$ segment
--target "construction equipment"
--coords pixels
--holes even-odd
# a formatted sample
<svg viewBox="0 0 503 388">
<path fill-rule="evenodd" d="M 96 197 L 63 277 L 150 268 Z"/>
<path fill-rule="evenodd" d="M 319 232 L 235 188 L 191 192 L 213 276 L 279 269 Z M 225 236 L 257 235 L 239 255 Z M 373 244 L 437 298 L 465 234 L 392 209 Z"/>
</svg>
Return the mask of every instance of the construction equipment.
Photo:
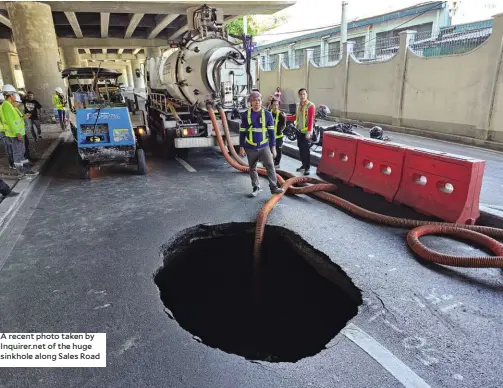
<svg viewBox="0 0 503 388">
<path fill-rule="evenodd" d="M 90 179 L 90 168 L 100 168 L 101 166 L 123 164 L 127 165 L 135 164 L 140 174 L 146 174 L 146 167 L 145 154 L 138 141 L 146 132 L 146 126 L 133 127 L 128 109 L 117 82 L 120 73 L 114 70 L 105 69 L 99 68 L 72 68 L 63 70 L 62 77 L 68 79 L 68 99 L 70 107 L 70 124 L 72 132 L 77 143 L 78 158 L 78 165 L 81 178 Z"/>
</svg>

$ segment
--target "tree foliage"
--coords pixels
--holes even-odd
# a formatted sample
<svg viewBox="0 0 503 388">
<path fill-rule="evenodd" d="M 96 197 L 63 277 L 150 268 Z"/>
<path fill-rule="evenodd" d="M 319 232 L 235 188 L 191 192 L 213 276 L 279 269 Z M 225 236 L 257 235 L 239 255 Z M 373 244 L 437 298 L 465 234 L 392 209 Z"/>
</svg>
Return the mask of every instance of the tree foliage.
<svg viewBox="0 0 503 388">
<path fill-rule="evenodd" d="M 250 35 L 255 36 L 275 28 L 286 22 L 286 17 L 281 17 L 273 16 L 270 20 L 264 21 L 260 21 L 257 17 L 253 16 L 247 16 L 247 34 Z M 234 20 L 226 25 L 226 29 L 229 34 L 239 36 L 243 35 L 243 17 L 241 17 L 235 20 Z"/>
</svg>

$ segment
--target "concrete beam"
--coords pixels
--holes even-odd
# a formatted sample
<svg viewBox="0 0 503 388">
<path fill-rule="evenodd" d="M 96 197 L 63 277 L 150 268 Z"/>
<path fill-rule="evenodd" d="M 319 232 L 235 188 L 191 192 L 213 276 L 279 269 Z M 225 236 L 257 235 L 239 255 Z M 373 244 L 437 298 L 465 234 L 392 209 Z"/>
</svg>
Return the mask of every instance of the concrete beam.
<svg viewBox="0 0 503 388">
<path fill-rule="evenodd" d="M 149 31 L 148 39 L 152 39 L 156 38 L 159 33 L 163 30 L 180 15 L 178 14 L 171 14 L 164 16 L 160 22 L 154 27 Z"/>
<path fill-rule="evenodd" d="M 118 48 L 126 49 L 130 48 L 133 49 L 147 47 L 167 47 L 168 45 L 166 40 L 162 39 L 154 39 L 150 40 L 146 39 L 133 39 L 111 38 L 106 39 L 96 38 L 85 38 L 81 39 L 67 38 L 59 38 L 58 43 L 60 47 L 76 47 L 84 49 L 86 48 L 91 49 L 111 48 L 120 49 Z"/>
<path fill-rule="evenodd" d="M 127 39 L 131 38 L 137 26 L 143 17 L 144 16 L 143 12 L 138 14 L 133 14 L 131 18 L 125 33 L 125 39 Z"/>
<path fill-rule="evenodd" d="M 91 53 L 90 49 L 85 49 L 86 54 L 91 55 Z"/>
<path fill-rule="evenodd" d="M 114 0 L 108 1 L 42 1 L 50 6 L 53 12 L 72 12 L 129 13 L 136 13 L 165 14 L 168 9 L 171 13 L 182 14 L 186 14 L 188 8 L 199 6 L 201 2 L 190 0 L 163 0 L 149 1 L 127 0 L 120 1 Z M 296 3 L 296 0 L 245 0 L 239 1 L 217 0 L 207 0 L 203 3 L 211 7 L 221 8 L 226 15 L 239 15 L 272 14 L 277 12 Z M 6 9 L 6 2 L 0 2 L 0 9 Z"/>
<path fill-rule="evenodd" d="M 102 49 L 102 54 L 105 55 L 107 54 L 107 49 Z"/>
<path fill-rule="evenodd" d="M 83 35 L 77 18 L 75 12 L 64 12 L 64 13 L 68 20 L 77 38 L 83 38 Z"/>
<path fill-rule="evenodd" d="M 101 54 L 81 54 L 80 57 L 81 60 L 130 60 L 145 59 L 145 55 L 141 54 L 136 55 L 130 54 L 105 54 L 107 55 Z"/>
<path fill-rule="evenodd" d="M 168 40 L 174 40 L 180 36 L 181 35 L 188 31 L 188 25 L 186 25 L 175 31 L 170 37 L 169 35 Z M 228 16 L 228 17 L 224 19 L 224 24 L 228 23 L 240 17 L 239 15 L 235 15 L 231 16 Z"/>
<path fill-rule="evenodd" d="M 9 19 L 3 15 L 0 14 L 0 23 L 1 23 L 10 28 L 12 28 L 12 25 Z"/>
<path fill-rule="evenodd" d="M 16 53 L 16 48 L 13 42 L 9 39 L 0 39 L 0 52 L 9 52 Z"/>
<path fill-rule="evenodd" d="M 137 55 L 141 50 L 142 49 L 139 48 L 135 49 L 132 53 L 133 55 Z"/>
<path fill-rule="evenodd" d="M 101 37 L 104 38 L 108 38 L 109 23 L 110 17 L 110 13 L 104 12 L 103 11 L 100 15 L 101 23 Z"/>
<path fill-rule="evenodd" d="M 118 49 L 118 54 L 122 54 L 124 50 L 125 49 L 120 48 L 122 49 Z"/>
</svg>

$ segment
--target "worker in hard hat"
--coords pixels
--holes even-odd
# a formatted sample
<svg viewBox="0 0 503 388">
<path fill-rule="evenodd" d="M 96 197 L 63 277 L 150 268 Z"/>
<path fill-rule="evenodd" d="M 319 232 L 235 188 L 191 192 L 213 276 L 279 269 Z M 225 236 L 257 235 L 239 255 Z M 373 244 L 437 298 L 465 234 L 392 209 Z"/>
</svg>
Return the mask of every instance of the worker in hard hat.
<svg viewBox="0 0 503 388">
<path fill-rule="evenodd" d="M 251 108 L 241 114 L 240 143 L 240 153 L 243 158 L 247 154 L 249 168 L 249 172 L 252 183 L 253 190 L 251 196 L 256 197 L 260 190 L 260 185 L 257 170 L 257 164 L 260 159 L 267 171 L 267 176 L 271 193 L 276 194 L 283 193 L 283 189 L 278 185 L 274 164 L 273 157 L 276 157 L 276 149 L 274 119 L 270 112 L 266 110 L 262 107 L 262 95 L 255 91 L 250 93 L 249 100 L 251 104 Z"/>
<path fill-rule="evenodd" d="M 16 89 L 11 84 L 5 84 L 2 90 L 5 100 L 1 106 L 4 122 L 4 128 L 6 136 L 12 148 L 14 163 L 15 168 L 19 171 L 21 175 L 37 175 L 38 173 L 32 171 L 29 165 L 29 161 L 25 159 L 25 125 L 24 116 L 15 105 L 21 102 L 20 96 L 16 93 Z"/>
<path fill-rule="evenodd" d="M 13 169 L 14 167 L 14 162 L 13 158 L 12 149 L 6 135 L 6 125 L 4 124 L 3 113 L 2 115 L 1 105 L 4 101 L 5 99 L 3 93 L 0 93 L 0 141 L 4 144 L 5 152 L 6 155 L 8 159 L 9 164 L 9 168 Z"/>
<path fill-rule="evenodd" d="M 25 132 L 24 137 L 25 151 L 24 156 L 26 163 L 31 162 L 32 160 L 29 149 L 29 141 L 28 137 L 26 133 L 26 129 L 28 120 L 31 116 L 31 113 L 25 113 L 23 114 L 19 109 L 23 101 L 23 99 L 19 93 L 15 93 L 15 99 L 13 103 L 13 105 L 16 109 L 18 111 L 19 115 L 24 117 L 25 123 Z"/>
<path fill-rule="evenodd" d="M 66 118 L 66 110 L 65 112 L 66 100 L 63 91 L 61 87 L 57 87 L 56 89 L 55 87 L 55 93 L 52 97 L 52 102 L 54 107 L 57 111 L 58 115 L 58 117 L 62 130 L 64 131 L 66 130 L 66 126 L 65 122 Z"/>
</svg>

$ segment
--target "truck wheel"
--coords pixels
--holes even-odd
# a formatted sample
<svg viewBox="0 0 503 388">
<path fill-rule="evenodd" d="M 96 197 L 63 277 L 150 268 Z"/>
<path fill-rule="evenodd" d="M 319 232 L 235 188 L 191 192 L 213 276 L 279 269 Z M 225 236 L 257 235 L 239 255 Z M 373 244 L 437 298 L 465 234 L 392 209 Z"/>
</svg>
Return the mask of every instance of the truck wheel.
<svg viewBox="0 0 503 388">
<path fill-rule="evenodd" d="M 145 156 L 144 150 L 142 149 L 137 149 L 136 154 L 137 161 L 138 167 L 138 173 L 141 175 L 146 175 L 147 171 L 146 161 Z"/>
<path fill-rule="evenodd" d="M 86 180 L 90 179 L 90 168 L 88 164 L 82 160 L 79 154 L 77 152 L 77 166 L 80 178 L 82 179 L 86 179 Z"/>
<path fill-rule="evenodd" d="M 177 150 L 175 147 L 175 139 L 174 134 L 173 132 L 168 130 L 166 138 L 164 142 L 163 142 L 165 149 L 164 151 L 167 159 L 170 160 L 174 160 L 177 155 Z"/>
</svg>

